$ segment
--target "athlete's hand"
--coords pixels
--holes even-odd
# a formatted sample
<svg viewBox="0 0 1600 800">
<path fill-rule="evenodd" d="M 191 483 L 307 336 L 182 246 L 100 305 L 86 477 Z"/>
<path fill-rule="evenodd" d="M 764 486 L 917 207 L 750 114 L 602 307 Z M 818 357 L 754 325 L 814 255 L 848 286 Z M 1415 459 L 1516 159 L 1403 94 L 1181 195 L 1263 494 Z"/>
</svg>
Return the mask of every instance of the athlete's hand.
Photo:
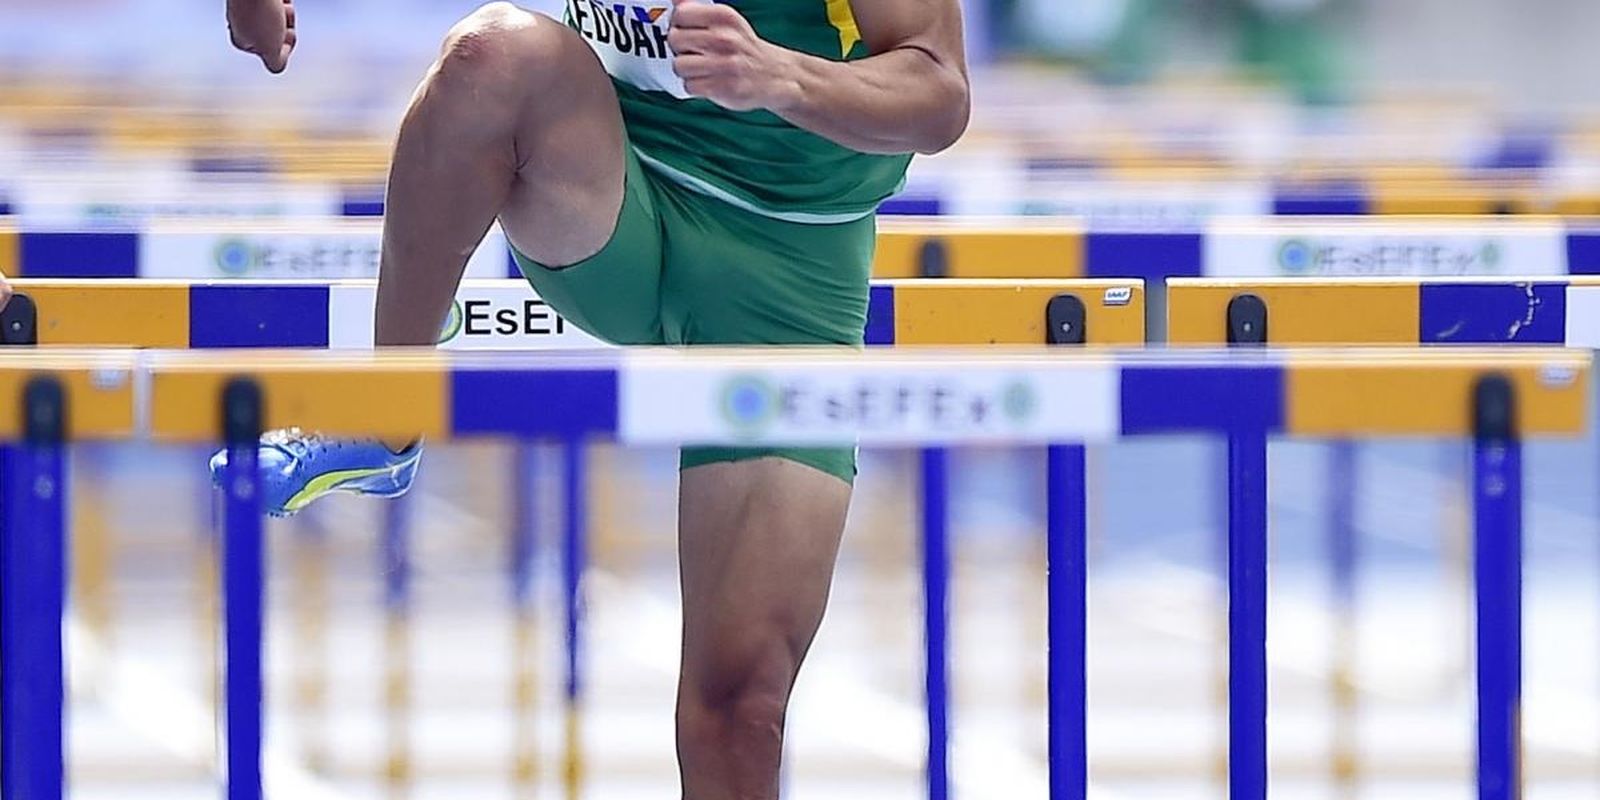
<svg viewBox="0 0 1600 800">
<path fill-rule="evenodd" d="M 742 15 L 731 6 L 693 0 L 673 0 L 674 7 L 668 41 L 674 53 L 673 69 L 683 80 L 689 93 L 735 111 L 778 107 L 788 95 L 797 91 L 787 65 L 793 53 L 761 39 Z"/>
<path fill-rule="evenodd" d="M 227 19 L 232 45 L 238 49 L 258 56 L 269 71 L 275 74 L 283 72 L 297 41 L 294 0 L 227 0 Z"/>
</svg>

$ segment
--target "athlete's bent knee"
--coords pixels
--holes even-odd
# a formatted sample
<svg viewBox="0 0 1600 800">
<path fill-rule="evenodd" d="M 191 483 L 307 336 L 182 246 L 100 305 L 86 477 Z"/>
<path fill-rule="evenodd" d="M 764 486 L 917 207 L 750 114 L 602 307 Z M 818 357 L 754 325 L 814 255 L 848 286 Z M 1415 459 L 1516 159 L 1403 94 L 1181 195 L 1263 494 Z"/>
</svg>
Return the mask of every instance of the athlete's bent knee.
<svg viewBox="0 0 1600 800">
<path fill-rule="evenodd" d="M 438 66 L 438 74 L 445 79 L 466 81 L 479 91 L 515 91 L 558 69 L 565 49 L 562 37 L 565 30 L 560 23 L 544 15 L 521 9 L 507 2 L 494 2 L 481 7 L 458 23 L 446 37 Z"/>
</svg>

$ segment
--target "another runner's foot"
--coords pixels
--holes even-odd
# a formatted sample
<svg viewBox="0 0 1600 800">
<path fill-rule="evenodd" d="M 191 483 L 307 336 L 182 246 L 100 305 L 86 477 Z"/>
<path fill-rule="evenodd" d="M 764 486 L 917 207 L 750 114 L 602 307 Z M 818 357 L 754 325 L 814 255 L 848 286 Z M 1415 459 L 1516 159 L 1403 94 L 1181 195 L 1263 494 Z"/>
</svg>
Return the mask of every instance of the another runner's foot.
<svg viewBox="0 0 1600 800">
<path fill-rule="evenodd" d="M 290 516 L 326 494 L 341 492 L 382 497 L 397 497 L 408 491 L 415 476 L 422 451 L 421 443 L 414 443 L 398 453 L 375 439 L 334 439 L 292 428 L 268 432 L 261 437 L 258 455 L 262 475 L 263 509 L 272 516 Z M 227 450 L 215 454 L 210 461 L 211 477 L 219 486 L 227 460 Z"/>
</svg>

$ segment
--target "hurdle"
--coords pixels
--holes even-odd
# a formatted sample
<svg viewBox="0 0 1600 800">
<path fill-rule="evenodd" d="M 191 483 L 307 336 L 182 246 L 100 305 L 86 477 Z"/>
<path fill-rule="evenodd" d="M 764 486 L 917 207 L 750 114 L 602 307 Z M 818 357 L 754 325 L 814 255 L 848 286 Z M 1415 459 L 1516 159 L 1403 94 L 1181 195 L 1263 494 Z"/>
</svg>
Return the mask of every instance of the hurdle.
<svg viewBox="0 0 1600 800">
<path fill-rule="evenodd" d="M 14 330 L 1 342 L 50 346 L 113 346 L 155 348 L 370 348 L 375 281 L 204 281 L 125 279 L 64 280 L 22 278 L 13 282 L 34 334 L 30 338 Z M 864 339 L 867 346 L 1030 344 L 1136 345 L 1143 343 L 1144 289 L 1139 280 L 937 280 L 876 280 L 870 288 Z M 561 321 L 523 281 L 465 279 L 439 346 L 444 349 L 484 350 L 591 349 L 608 345 Z"/>
<path fill-rule="evenodd" d="M 277 346 L 370 347 L 375 285 L 370 281 L 298 282 L 202 282 L 114 279 L 77 280 L 21 279 L 15 282 L 20 304 L 30 307 L 34 342 L 50 346 L 112 345 L 145 347 L 258 348 Z M 866 340 L 869 345 L 1087 344 L 1132 346 L 1144 342 L 1143 286 L 1139 281 L 906 280 L 877 281 L 870 289 Z M 595 348 L 604 344 L 556 321 L 523 281 L 465 280 L 455 304 L 456 333 L 440 344 L 447 349 Z M 403 653 L 410 640 L 405 622 L 409 580 L 408 529 L 403 504 L 388 504 L 381 532 L 385 569 L 386 646 L 392 654 L 384 686 L 392 724 L 403 720 L 411 701 Z M 564 688 L 566 757 L 561 773 L 569 796 L 576 796 L 584 773 L 580 756 L 579 578 L 585 563 L 581 519 L 563 525 L 562 580 L 567 612 L 568 665 Z M 513 693 L 519 709 L 532 708 L 535 684 L 531 651 L 534 634 L 531 602 L 533 515 L 525 497 L 513 509 L 511 568 L 518 666 Z M 399 796 L 411 773 L 409 743 L 393 724 L 384 774 L 392 796 Z M 521 712 L 514 769 L 519 783 L 527 786 L 537 776 L 532 725 Z M 541 330 L 473 333 L 473 320 L 493 320 L 512 308 L 520 320 L 539 314 Z M 534 453 L 521 446 L 512 480 L 529 485 Z M 322 688 L 307 678 L 296 687 L 301 699 L 322 697 Z M 929 596 L 945 595 L 948 576 L 926 581 Z M 296 571 L 315 575 L 315 566 L 300 562 Z M 571 500 L 581 489 L 570 482 L 564 491 Z"/>
<path fill-rule="evenodd" d="M 1066 492 L 1082 442 L 1182 432 L 1225 436 L 1230 442 L 1231 797 L 1266 797 L 1265 546 L 1266 441 L 1272 435 L 1474 436 L 1478 533 L 1497 569 L 1477 589 L 1485 606 L 1517 609 L 1521 482 L 1520 443 L 1524 437 L 1583 433 L 1591 365 L 1588 354 L 1554 350 L 1312 351 L 1275 354 L 1163 353 L 1105 356 L 994 349 L 979 355 L 914 352 L 615 352 L 566 357 L 527 354 L 417 353 L 22 351 L 0 364 L 0 396 L 18 398 L 19 418 L 0 419 L 0 438 L 6 439 L 6 547 L 29 547 L 30 564 L 62 563 L 61 469 L 64 442 L 150 437 L 162 442 L 226 440 L 237 459 L 225 475 L 228 787 L 231 798 L 259 798 L 262 552 L 257 471 L 252 458 L 260 430 L 294 423 L 342 435 L 425 435 L 434 440 L 491 436 L 555 438 L 574 450 L 594 436 L 629 444 L 859 441 L 924 449 L 923 525 L 929 561 L 940 561 L 946 448 L 978 442 L 1051 446 L 1051 623 L 1050 669 L 1051 797 L 1084 796 L 1083 486 Z M 5 781 L 34 797 L 61 797 L 61 693 L 23 691 L 60 684 L 62 569 L 18 569 L 9 557 L 4 596 L 8 640 L 3 650 Z M 863 388 L 942 398 L 890 416 L 808 417 L 784 413 L 769 393 L 774 386 L 819 397 Z M 1498 698 L 1497 714 L 1480 722 L 1480 734 L 1501 737 L 1511 728 L 1518 666 L 1498 646 L 1514 642 L 1491 629 L 1484 645 L 1487 690 Z M 509 399 L 534 390 L 562 400 L 563 413 L 534 418 L 512 413 Z M 948 763 L 936 747 L 929 759 L 929 797 L 949 797 Z M 1513 772 L 1479 784 L 1486 798 L 1514 798 Z M 759 401 L 732 419 L 721 412 L 730 391 Z M 397 392 L 418 400 L 404 407 L 371 402 Z M 665 412 L 655 400 L 669 387 L 683 403 Z M 929 670 L 929 706 L 937 703 L 943 675 Z M 987 413 L 948 413 L 949 398 Z M 1514 631 L 1515 614 L 1508 610 L 1494 621 Z"/>
<path fill-rule="evenodd" d="M 1372 217 L 1228 217 L 1211 220 L 1196 229 L 1118 231 L 1087 228 L 1078 219 L 1045 217 L 1011 220 L 887 217 L 880 222 L 873 272 L 880 279 L 923 277 L 1144 279 L 1152 283 L 1175 277 L 1309 277 L 1490 275 L 1544 277 L 1600 273 L 1600 226 L 1590 220 L 1535 216 L 1392 216 Z M 270 279 L 375 278 L 381 223 L 372 219 L 215 221 L 156 220 L 115 228 L 45 229 L 0 217 L 0 267 L 11 277 L 52 278 Z M 469 278 L 519 277 L 498 230 L 492 230 L 469 264 Z"/>
<path fill-rule="evenodd" d="M 1272 279 L 1240 280 L 1177 279 L 1168 284 L 1170 331 L 1174 341 L 1205 346 L 1238 339 L 1290 346 L 1357 344 L 1471 346 L 1504 345 L 1560 346 L 1589 349 L 1600 348 L 1600 326 L 1594 322 L 1600 294 L 1600 279 L 1587 276 L 1519 280 L 1481 277 L 1462 278 Z M 1345 619 L 1338 634 L 1341 642 L 1353 642 L 1347 619 L 1353 612 L 1355 535 L 1351 514 L 1354 474 L 1353 453 L 1348 443 L 1340 441 L 1330 453 L 1336 494 L 1330 525 L 1330 542 L 1337 604 Z M 1354 689 L 1349 680 L 1354 659 L 1347 644 L 1341 646 L 1335 681 L 1335 702 L 1342 711 L 1340 740 L 1348 749 Z M 1506 769 L 1505 742 L 1492 739 L 1479 741 L 1479 773 Z M 1497 579 L 1485 573 L 1488 555 L 1479 542 L 1476 559 L 1478 582 Z M 1354 752 L 1345 748 L 1340 763 L 1354 776 Z M 1479 673 L 1483 673 L 1484 629 L 1478 626 Z M 1507 736 L 1520 742 L 1520 718 Z M 1498 610 L 1478 608 L 1479 617 L 1494 618 Z M 1520 770 L 1520 756 L 1509 765 Z M 1480 682 L 1480 706 L 1486 702 Z"/>
<path fill-rule="evenodd" d="M 1510 277 L 1475 276 L 1414 278 L 1176 279 L 1169 281 L 1169 330 L 1172 343 L 1213 345 L 1225 342 L 1234 321 L 1253 316 L 1266 318 L 1272 344 L 1297 345 L 1361 344 L 1414 345 L 1525 345 L 1600 349 L 1600 276 Z"/>
<path fill-rule="evenodd" d="M 1194 229 L 1114 230 L 1088 228 L 1079 220 L 1043 217 L 1015 220 L 885 217 L 880 223 L 873 268 L 875 278 L 1100 279 L 1144 279 L 1148 288 L 1146 328 L 1149 341 L 1166 342 L 1165 279 L 1192 277 L 1230 278 L 1467 275 L 1553 276 L 1600 274 L 1600 226 L 1589 220 L 1535 216 L 1385 216 L 1363 217 L 1228 217 L 1212 219 Z M 245 221 L 156 220 L 119 228 L 54 229 L 33 227 L 0 217 L 0 269 L 15 278 L 155 278 L 173 280 L 287 280 L 372 278 L 376 275 L 382 223 L 374 219 Z M 493 228 L 467 264 L 468 278 L 521 278 L 500 231 Z"/>
</svg>

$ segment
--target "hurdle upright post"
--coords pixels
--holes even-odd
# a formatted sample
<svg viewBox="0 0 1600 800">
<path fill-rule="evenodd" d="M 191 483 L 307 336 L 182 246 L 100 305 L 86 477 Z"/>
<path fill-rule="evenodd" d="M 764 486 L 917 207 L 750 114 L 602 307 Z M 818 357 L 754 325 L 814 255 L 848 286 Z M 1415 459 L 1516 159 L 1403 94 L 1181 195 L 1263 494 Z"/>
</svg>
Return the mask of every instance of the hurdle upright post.
<svg viewBox="0 0 1600 800">
<path fill-rule="evenodd" d="M 46 375 L 32 378 L 23 389 L 21 406 L 23 442 L 0 446 L 0 703 L 0 792 L 7 798 L 61 799 L 65 792 L 65 704 L 63 628 L 67 585 L 65 450 L 66 435 L 64 390 L 58 378 Z"/>
<path fill-rule="evenodd" d="M 1087 595 L 1087 499 L 1085 449 L 1082 445 L 1054 445 L 1047 447 L 1047 530 L 1046 553 L 1047 570 L 1048 728 L 1050 800 L 1081 800 L 1087 796 L 1087 677 L 1086 673 Z"/>
<path fill-rule="evenodd" d="M 948 515 L 948 450 L 932 446 L 921 452 L 921 520 L 924 564 L 925 632 L 925 683 L 927 703 L 928 745 L 926 772 L 928 796 L 931 800 L 946 800 L 949 796 L 949 705 L 948 598 L 950 577 Z"/>
<path fill-rule="evenodd" d="M 224 626 L 224 645 L 225 793 L 228 800 L 261 800 L 263 796 L 262 763 L 264 688 L 263 658 L 265 546 L 263 532 L 261 477 L 258 465 L 259 440 L 263 430 L 264 404 L 260 385 L 248 378 L 231 379 L 221 393 L 221 427 L 228 458 L 223 477 L 224 523 L 221 547 Z"/>
<path fill-rule="evenodd" d="M 1267 519 L 1267 443 L 1265 431 L 1245 421 L 1228 432 L 1226 472 L 1227 506 L 1226 566 L 1228 601 L 1228 641 L 1227 662 L 1228 734 L 1227 769 L 1230 800 L 1265 800 L 1267 793 L 1267 696 L 1266 629 L 1268 524 Z M 1233 347 L 1261 347 L 1269 342 L 1269 310 L 1263 298 L 1246 292 L 1233 297 L 1227 305 L 1225 319 L 1226 342 Z"/>
<path fill-rule="evenodd" d="M 411 738 L 412 695 L 410 615 L 413 584 L 411 549 L 412 509 L 410 493 L 392 499 L 383 508 L 382 556 L 383 560 L 385 624 L 385 703 L 388 752 L 385 761 L 385 779 L 388 797 L 399 800 L 408 796 L 413 775 Z"/>
<path fill-rule="evenodd" d="M 1516 421 L 1516 400 L 1510 379 L 1492 374 L 1478 381 L 1473 396 L 1474 454 L 1473 480 L 1475 533 L 1477 693 L 1477 749 L 1478 793 L 1480 800 L 1517 800 L 1522 794 L 1520 704 L 1522 643 L 1522 480 L 1521 448 Z"/>
<path fill-rule="evenodd" d="M 1087 559 L 1088 521 L 1085 447 L 1081 445 L 1048 445 L 1046 449 L 1047 710 L 1048 774 L 1050 800 L 1080 800 L 1087 796 Z M 1062 293 L 1046 304 L 1046 343 L 1053 345 L 1083 345 L 1087 340 L 1087 310 L 1078 297 Z"/>
<path fill-rule="evenodd" d="M 512 520 L 509 549 L 511 596 L 514 617 L 513 646 L 514 675 L 513 679 L 514 719 L 513 783 L 517 797 L 532 798 L 538 778 L 538 747 L 536 710 L 538 695 L 538 637 L 535 583 L 538 560 L 539 464 L 540 452 L 532 442 L 519 439 L 512 447 L 510 477 Z"/>
<path fill-rule="evenodd" d="M 925 681 L 927 728 L 928 732 L 926 774 L 928 797 L 932 800 L 946 800 L 949 796 L 949 707 L 948 600 L 949 586 L 948 521 L 948 450 L 941 448 L 925 448 L 920 455 L 921 484 L 920 488 L 924 591 Z M 933 237 L 923 242 L 917 253 L 918 273 L 925 278 L 943 278 L 949 276 L 949 251 L 944 239 Z"/>
<path fill-rule="evenodd" d="M 1228 464 L 1229 720 L 1229 752 L 1228 767 L 1230 800 L 1267 800 L 1267 664 L 1266 655 L 1268 530 L 1267 509 L 1267 439 L 1265 431 L 1248 422 L 1228 434 Z"/>
<path fill-rule="evenodd" d="M 1332 593 L 1335 610 L 1333 662 L 1330 689 L 1333 710 L 1332 777 L 1344 797 L 1353 794 L 1359 768 L 1357 742 L 1357 689 L 1355 680 L 1357 629 L 1357 568 L 1359 552 L 1355 514 L 1357 490 L 1356 450 L 1353 441 L 1342 439 L 1330 443 L 1328 453 L 1329 482 L 1328 551 L 1332 573 Z"/>
<path fill-rule="evenodd" d="M 315 506 L 303 510 L 298 517 L 299 524 L 292 538 L 294 546 L 291 555 L 294 586 L 292 603 L 294 619 L 294 697 L 304 760 L 310 770 L 318 772 L 326 770 L 330 762 L 328 747 L 328 669 L 330 637 L 327 617 L 332 607 L 329 591 L 329 533 Z"/>
<path fill-rule="evenodd" d="M 581 625 L 585 605 L 582 579 L 586 561 L 586 494 L 585 489 L 586 451 L 583 439 L 575 435 L 564 443 L 563 495 L 564 509 L 562 553 L 562 572 L 565 603 L 565 639 L 566 643 L 564 731 L 565 757 L 563 783 L 567 800 L 576 800 L 581 796 L 583 783 L 583 755 L 581 721 L 583 683 Z"/>
</svg>

